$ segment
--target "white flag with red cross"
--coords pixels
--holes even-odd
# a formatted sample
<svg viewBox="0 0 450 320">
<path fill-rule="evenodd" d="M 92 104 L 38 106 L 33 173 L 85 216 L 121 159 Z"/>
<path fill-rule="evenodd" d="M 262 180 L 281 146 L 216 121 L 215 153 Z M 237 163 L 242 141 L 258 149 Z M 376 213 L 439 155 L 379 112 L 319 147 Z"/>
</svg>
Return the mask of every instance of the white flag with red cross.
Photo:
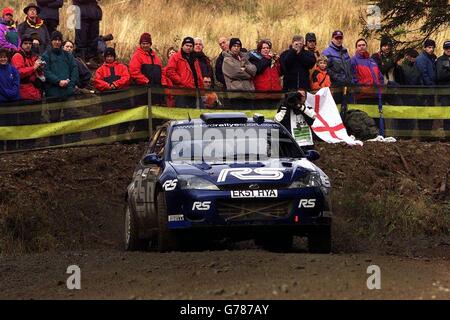
<svg viewBox="0 0 450 320">
<path fill-rule="evenodd" d="M 314 132 L 319 138 L 328 143 L 346 143 L 350 145 L 358 145 L 362 146 L 363 142 L 356 140 L 348 135 L 347 131 L 344 125 L 335 102 L 331 93 L 330 89 L 327 87 L 321 89 L 314 95 L 308 93 L 307 95 L 306 106 L 314 109 L 314 110 L 317 115 L 315 122 L 311 127 Z"/>
</svg>

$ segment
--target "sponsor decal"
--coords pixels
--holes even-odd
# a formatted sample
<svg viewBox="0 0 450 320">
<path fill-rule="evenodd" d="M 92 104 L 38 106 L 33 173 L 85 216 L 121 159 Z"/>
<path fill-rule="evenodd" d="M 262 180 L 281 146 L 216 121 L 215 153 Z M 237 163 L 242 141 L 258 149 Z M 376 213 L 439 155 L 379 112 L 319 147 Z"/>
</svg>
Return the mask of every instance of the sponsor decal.
<svg viewBox="0 0 450 320">
<path fill-rule="evenodd" d="M 223 169 L 219 175 L 217 182 L 222 182 L 226 181 L 228 176 L 232 176 L 240 180 L 279 180 L 283 179 L 284 175 L 283 170 L 284 172 L 285 168 L 258 168 L 254 169 L 248 168 L 233 168 L 229 169 Z"/>
<path fill-rule="evenodd" d="M 192 211 L 197 211 L 195 210 L 202 211 L 206 211 L 210 210 L 211 205 L 211 201 L 207 201 L 205 202 L 194 202 L 193 204 Z"/>
<path fill-rule="evenodd" d="M 184 215 L 169 215 L 168 217 L 168 221 L 171 222 L 175 222 L 184 221 Z"/>
<path fill-rule="evenodd" d="M 298 208 L 315 208 L 316 204 L 316 199 L 301 199 L 299 204 Z"/>
<path fill-rule="evenodd" d="M 168 181 L 164 182 L 163 187 L 165 191 L 173 191 L 177 186 L 178 180 L 176 179 L 172 180 L 166 180 Z"/>
<path fill-rule="evenodd" d="M 278 196 L 278 190 L 235 190 L 231 191 L 231 198 L 277 198 Z"/>
</svg>

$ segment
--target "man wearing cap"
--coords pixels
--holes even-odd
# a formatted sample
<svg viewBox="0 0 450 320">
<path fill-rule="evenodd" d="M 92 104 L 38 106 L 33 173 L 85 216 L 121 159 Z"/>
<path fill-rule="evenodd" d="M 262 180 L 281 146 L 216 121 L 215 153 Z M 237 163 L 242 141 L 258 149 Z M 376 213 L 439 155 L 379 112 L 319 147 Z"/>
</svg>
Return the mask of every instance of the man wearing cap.
<svg viewBox="0 0 450 320">
<path fill-rule="evenodd" d="M 193 37 L 185 37 L 182 42 L 182 46 L 180 50 L 170 58 L 167 67 L 167 76 L 172 82 L 174 87 L 179 87 L 195 89 L 196 88 L 203 89 L 203 79 L 199 61 L 194 57 L 193 52 L 194 45 L 195 43 Z M 180 95 L 175 97 L 177 107 L 178 106 L 195 106 L 197 102 L 193 92 L 190 96 L 182 96 Z"/>
<path fill-rule="evenodd" d="M 416 65 L 416 60 L 419 54 L 416 49 L 411 48 L 405 49 L 405 55 L 403 61 L 402 60 L 397 69 L 396 68 L 395 77 L 396 81 L 401 85 L 410 86 L 419 86 L 423 85 L 422 75 L 420 71 Z"/>
<path fill-rule="evenodd" d="M 139 42 L 139 46 L 136 50 L 131 59 L 129 64 L 131 79 L 138 85 L 144 85 L 161 86 L 162 74 L 162 64 L 161 60 L 156 53 L 152 48 L 152 36 L 148 33 L 143 33 L 140 38 Z"/>
<path fill-rule="evenodd" d="M 63 7 L 64 1 L 62 0 L 37 0 L 37 3 L 41 10 L 40 16 L 43 20 L 48 30 L 49 34 L 51 34 L 56 31 L 59 24 L 59 9 Z"/>
<path fill-rule="evenodd" d="M 281 55 L 280 58 L 282 73 L 284 75 L 283 84 L 283 90 L 296 90 L 301 88 L 306 90 L 310 90 L 310 80 L 309 82 L 310 75 L 309 70 L 313 68 L 316 63 L 316 58 L 313 52 L 305 49 L 303 36 L 297 35 L 293 37 L 292 42 L 288 50 L 284 51 Z"/>
<path fill-rule="evenodd" d="M 48 98 L 66 98 L 73 95 L 75 87 L 78 82 L 78 68 L 73 56 L 62 49 L 62 42 L 63 38 L 61 33 L 58 31 L 54 31 L 51 36 L 51 47 L 43 55 L 42 59 L 46 62 L 46 66 L 44 72 L 46 79 L 45 93 Z"/>
<path fill-rule="evenodd" d="M 253 79 L 256 76 L 257 70 L 256 66 L 249 61 L 249 57 L 247 53 L 241 53 L 242 44 L 239 38 L 230 38 L 229 51 L 223 53 L 224 58 L 223 67 L 222 69 L 226 83 L 227 90 L 251 91 L 255 90 Z"/>
<path fill-rule="evenodd" d="M 116 53 L 114 48 L 106 48 L 104 55 L 105 61 L 101 67 L 96 70 L 94 77 L 94 85 L 97 90 L 102 92 L 106 91 L 110 91 L 124 89 L 128 87 L 130 83 L 130 75 L 127 66 L 121 63 L 116 60 Z"/>
<path fill-rule="evenodd" d="M 393 43 L 391 39 L 386 36 L 382 36 L 380 44 L 380 51 L 372 55 L 372 59 L 374 59 L 378 65 L 384 78 L 384 84 L 389 84 L 395 82 L 394 75 L 394 70 L 396 66 L 395 59 L 395 55 L 393 51 Z"/>
<path fill-rule="evenodd" d="M 306 49 L 314 54 L 316 58 L 316 61 L 320 56 L 321 55 L 320 53 L 317 49 L 317 41 L 315 33 L 307 33 L 305 37 L 306 45 Z"/>
<path fill-rule="evenodd" d="M 416 63 L 418 67 L 422 74 L 423 82 L 425 86 L 432 86 L 436 85 L 436 56 L 434 52 L 436 45 L 435 41 L 430 39 L 426 39 L 424 43 L 424 49 L 422 53 L 417 57 Z"/>
<path fill-rule="evenodd" d="M 221 53 L 219 55 L 216 59 L 215 70 L 215 74 L 217 81 L 223 85 L 226 90 L 226 84 L 222 69 L 223 65 L 223 61 L 224 57 L 223 58 L 223 53 L 229 50 L 229 39 L 226 37 L 220 37 L 219 40 L 219 45 L 221 49 Z"/>
<path fill-rule="evenodd" d="M 38 16 L 40 12 L 40 8 L 35 4 L 31 3 L 24 8 L 23 12 L 27 15 L 25 21 L 21 23 L 18 27 L 20 38 L 27 34 L 31 34 L 36 33 L 38 34 L 41 41 L 39 49 L 40 54 L 44 53 L 50 44 L 50 38 L 49 33 L 45 25 L 43 20 Z"/>
<path fill-rule="evenodd" d="M 4 8 L 2 11 L 2 18 L 0 21 L 0 48 L 4 48 L 13 51 L 18 51 L 20 48 L 20 37 L 13 18 L 14 12 L 12 8 Z"/>
<path fill-rule="evenodd" d="M 444 52 L 443 55 L 438 58 L 436 63 L 437 75 L 437 81 L 438 85 L 442 85 L 449 86 L 450 84 L 450 40 L 448 40 L 444 42 L 443 48 Z M 450 101 L 446 105 L 450 106 Z"/>
<path fill-rule="evenodd" d="M 21 47 L 20 51 L 13 56 L 11 61 L 12 65 L 16 67 L 20 75 L 20 91 L 21 99 L 28 100 L 41 100 L 42 96 L 41 93 L 42 81 L 45 80 L 44 73 L 44 62 L 31 52 L 33 40 L 30 35 L 25 35 L 22 39 Z"/>
<path fill-rule="evenodd" d="M 329 47 L 324 50 L 322 54 L 328 57 L 328 64 L 327 71 L 330 76 L 333 86 L 342 86 L 352 84 L 351 60 L 347 49 L 343 45 L 343 39 L 344 35 L 342 31 L 337 30 L 332 33 L 332 39 Z"/>
<path fill-rule="evenodd" d="M 80 28 L 75 30 L 75 42 L 77 49 L 77 54 L 86 61 L 97 56 L 97 51 L 99 32 L 99 28 L 103 13 L 101 8 L 99 5 L 97 0 L 73 0 L 73 5 L 80 7 L 81 23 Z"/>
<path fill-rule="evenodd" d="M 418 51 L 412 48 L 405 49 L 404 59 L 399 59 L 397 66 L 394 73 L 396 82 L 400 85 L 405 86 L 423 86 L 422 74 L 416 65 L 416 60 L 419 54 Z M 411 106 L 415 106 L 423 104 L 419 96 L 412 94 L 401 94 L 400 98 L 404 105 Z M 414 130 L 416 120 L 401 119 L 396 120 L 398 129 L 401 130 Z"/>
</svg>

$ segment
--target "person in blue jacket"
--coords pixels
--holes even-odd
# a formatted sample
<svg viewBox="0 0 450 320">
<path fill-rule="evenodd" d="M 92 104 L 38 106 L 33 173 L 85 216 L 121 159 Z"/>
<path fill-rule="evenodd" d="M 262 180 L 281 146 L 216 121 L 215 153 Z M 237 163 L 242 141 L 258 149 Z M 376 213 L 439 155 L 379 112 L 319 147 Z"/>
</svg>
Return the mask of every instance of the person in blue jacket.
<svg viewBox="0 0 450 320">
<path fill-rule="evenodd" d="M 424 43 L 424 51 L 417 57 L 416 61 L 416 65 L 422 75 L 422 79 L 424 86 L 435 86 L 437 83 L 436 56 L 434 53 L 436 46 L 436 42 L 430 39 L 426 39 Z M 418 124 L 419 130 L 428 131 L 432 129 L 433 121 L 431 120 L 417 120 Z M 435 104 L 433 95 L 424 95 L 422 104 L 426 106 L 431 106 Z"/>
<path fill-rule="evenodd" d="M 436 42 L 428 38 L 424 43 L 424 51 L 418 56 L 416 60 L 416 64 L 417 68 L 421 71 L 422 75 L 423 82 L 425 86 L 432 86 L 436 85 L 437 76 L 436 65 L 436 56 L 434 53 L 436 46 Z"/>
<path fill-rule="evenodd" d="M 13 66 L 9 62 L 9 51 L 4 48 L 0 48 L 0 103 L 5 103 L 15 101 L 20 99 L 20 76 L 18 70 Z"/>
</svg>

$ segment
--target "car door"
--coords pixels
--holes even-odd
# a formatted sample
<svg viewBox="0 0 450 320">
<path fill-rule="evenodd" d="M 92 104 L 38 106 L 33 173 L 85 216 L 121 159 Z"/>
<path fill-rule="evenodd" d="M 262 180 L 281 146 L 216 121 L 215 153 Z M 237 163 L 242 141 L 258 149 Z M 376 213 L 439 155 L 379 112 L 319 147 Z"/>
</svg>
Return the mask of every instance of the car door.
<svg viewBox="0 0 450 320">
<path fill-rule="evenodd" d="M 139 164 L 139 168 L 136 174 L 136 199 L 137 215 L 142 227 L 141 230 L 150 230 L 156 228 L 157 222 L 155 204 L 155 194 L 157 183 L 162 172 L 164 165 L 148 164 L 143 163 L 143 157 Z M 152 137 L 151 142 L 144 157 L 149 154 L 157 154 L 162 160 L 164 157 L 164 150 L 166 145 L 167 131 L 167 126 L 160 127 Z"/>
</svg>

